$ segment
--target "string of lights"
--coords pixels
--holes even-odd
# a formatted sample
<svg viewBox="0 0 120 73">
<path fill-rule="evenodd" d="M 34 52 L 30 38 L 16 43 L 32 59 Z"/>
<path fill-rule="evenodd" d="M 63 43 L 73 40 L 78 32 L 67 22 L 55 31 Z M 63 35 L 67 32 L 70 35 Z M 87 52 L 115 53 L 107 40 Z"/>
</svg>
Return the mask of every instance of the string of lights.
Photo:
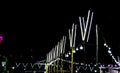
<svg viewBox="0 0 120 73">
<path fill-rule="evenodd" d="M 99 27 L 99 31 L 101 32 L 102 37 L 104 41 L 104 47 L 106 47 L 108 52 L 109 56 L 111 56 L 111 57 L 118 66 L 120 67 L 120 63 L 118 59 L 118 62 L 117 60 L 113 54 L 111 50 L 111 48 L 106 42 L 106 40 L 104 36 L 103 35 L 102 31 L 101 31 Z"/>
</svg>

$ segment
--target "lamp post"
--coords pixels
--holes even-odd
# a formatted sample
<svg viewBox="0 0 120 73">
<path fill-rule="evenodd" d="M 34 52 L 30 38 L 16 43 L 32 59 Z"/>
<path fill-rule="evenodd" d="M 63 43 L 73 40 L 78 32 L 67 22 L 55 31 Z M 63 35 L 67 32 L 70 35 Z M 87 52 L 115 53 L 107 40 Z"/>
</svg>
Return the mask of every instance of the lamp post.
<svg viewBox="0 0 120 73">
<path fill-rule="evenodd" d="M 96 64 L 98 64 L 98 26 L 96 24 Z"/>
<path fill-rule="evenodd" d="M 76 35 L 77 25 L 74 26 L 74 23 L 71 30 L 69 30 L 69 37 L 70 43 L 71 55 L 71 73 L 73 73 L 73 64 L 74 54 L 73 56 L 75 48 Z"/>
</svg>

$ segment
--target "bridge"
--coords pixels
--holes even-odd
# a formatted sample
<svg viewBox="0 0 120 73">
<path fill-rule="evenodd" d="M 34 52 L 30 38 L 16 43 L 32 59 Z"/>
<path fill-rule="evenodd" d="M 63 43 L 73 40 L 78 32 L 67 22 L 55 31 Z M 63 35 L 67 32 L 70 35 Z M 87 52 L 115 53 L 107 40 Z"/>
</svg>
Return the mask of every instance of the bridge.
<svg viewBox="0 0 120 73">
<path fill-rule="evenodd" d="M 46 54 L 46 60 L 42 61 L 40 61 L 33 63 L 15 63 L 12 67 L 13 73 L 15 70 L 19 70 L 24 71 L 20 73 L 25 73 L 58 73 L 102 73 L 104 69 L 108 69 L 110 73 L 111 70 L 117 70 L 117 72 L 120 68 L 120 61 L 119 56 L 117 60 L 116 58 L 112 52 L 111 48 L 105 39 L 105 37 L 101 34 L 99 34 L 100 30 L 99 26 L 97 24 L 93 24 L 93 15 L 94 13 L 89 10 L 88 11 L 87 18 L 79 16 L 79 24 L 77 24 L 73 23 L 71 29 L 68 29 L 68 36 L 63 36 L 61 40 L 51 49 L 51 51 Z M 105 48 L 107 52 L 106 55 L 107 53 L 113 62 L 114 60 L 114 66 L 113 64 L 109 65 L 109 64 L 105 66 L 100 63 L 99 60 L 99 50 L 102 50 L 99 47 L 101 46 Z M 94 48 L 96 49 L 92 50 L 95 54 L 90 55 L 86 55 L 86 50 L 90 48 Z M 99 35 L 103 39 L 102 44 L 100 43 L 99 42 Z M 91 42 L 91 38 L 95 39 L 93 41 L 95 42 Z M 5 66 L 5 62 L 3 62 L 3 66 Z M 96 34 L 93 36 L 91 36 L 91 34 Z M 91 29 L 94 28 L 94 31 Z M 86 57 L 89 56 L 89 58 Z M 79 31 L 80 33 L 77 32 Z M 77 55 L 75 54 L 78 53 Z"/>
<path fill-rule="evenodd" d="M 120 61 L 118 56 L 118 60 L 116 59 L 111 50 L 111 48 L 108 44 L 105 38 L 101 33 L 100 36 L 101 35 L 103 40 L 101 45 L 100 43 L 99 45 L 99 39 L 98 41 L 99 37 L 98 39 L 99 35 L 99 32 L 101 32 L 101 31 L 97 24 L 93 24 L 92 21 L 93 23 L 93 15 L 94 13 L 89 10 L 88 13 L 87 18 L 83 17 L 79 17 L 79 28 L 78 27 L 78 25 L 73 23 L 72 27 L 73 28 L 68 30 L 69 32 L 69 37 L 68 35 L 69 41 L 69 47 L 70 48 L 66 49 L 66 44 L 67 38 L 68 37 L 64 36 L 63 37 L 53 48 L 48 54 L 47 52 L 46 58 L 47 56 L 46 62 L 50 63 L 48 64 L 50 65 L 46 65 L 46 73 L 59 73 L 60 70 L 60 73 L 76 73 L 74 72 L 79 73 L 79 72 L 83 73 L 85 72 L 87 73 L 91 73 L 89 72 L 94 73 L 92 72 L 98 73 L 102 72 L 102 69 L 115 69 L 119 70 L 120 68 Z M 116 67 L 108 67 L 110 66 L 105 67 L 101 67 L 101 63 L 99 63 L 99 50 L 102 50 L 98 48 L 100 47 L 98 46 L 101 46 L 107 49 L 107 53 L 105 54 L 109 54 L 109 58 L 110 57 L 112 61 L 114 61 Z M 89 64 L 88 61 L 86 58 L 86 54 L 85 49 L 86 49 L 91 46 L 95 46 L 92 48 L 95 48 L 95 62 L 93 62 L 93 63 L 89 61 Z M 78 58 L 83 57 L 81 56 L 76 56 L 75 58 L 74 54 L 78 52 L 76 51 L 80 51 L 78 50 L 83 50 L 84 54 L 84 59 L 83 61 L 79 61 L 75 62 L 75 59 Z M 94 38 L 95 43 L 91 43 L 90 41 L 90 37 Z M 79 31 L 81 32 L 81 36 L 76 36 L 78 35 L 77 31 L 78 31 L 78 29 L 80 29 Z M 78 41 L 77 37 L 81 37 L 80 43 L 75 43 Z M 92 26 L 96 26 L 94 27 L 95 31 L 93 31 L 91 30 Z M 95 32 L 94 34 L 95 34 L 94 36 L 90 36 L 90 34 L 93 34 L 93 33 L 90 32 Z M 59 58 L 61 59 L 55 61 L 55 59 L 56 59 Z M 75 66 L 76 67 L 79 66 L 79 69 L 78 68 L 76 70 Z M 89 45 L 88 47 L 85 45 Z M 84 70 L 79 70 L 82 69 Z M 84 65 L 81 65 L 82 64 Z M 67 72 L 64 72 L 65 71 Z"/>
</svg>

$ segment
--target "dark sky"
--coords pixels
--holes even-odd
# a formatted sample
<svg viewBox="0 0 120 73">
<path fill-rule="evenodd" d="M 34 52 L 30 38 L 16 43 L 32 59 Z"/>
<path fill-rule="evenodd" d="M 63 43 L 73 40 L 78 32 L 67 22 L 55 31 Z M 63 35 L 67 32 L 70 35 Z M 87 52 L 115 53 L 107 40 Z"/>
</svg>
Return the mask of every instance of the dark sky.
<svg viewBox="0 0 120 73">
<path fill-rule="evenodd" d="M 114 53 L 119 51 L 120 53 L 120 44 L 119 39 L 120 41 L 119 30 L 120 32 L 119 25 L 119 15 L 120 17 L 119 10 L 119 4 L 118 6 L 117 2 L 107 2 L 100 0 L 76 0 L 66 1 L 62 0 L 58 1 L 48 1 L 44 0 L 46 1 L 36 2 L 19 2 L 13 3 L 15 2 L 9 3 L 9 2 L 2 5 L 1 15 L 0 16 L 1 20 L 0 21 L 1 25 L 0 29 L 3 33 L 5 37 L 4 38 L 3 44 L 1 46 L 2 53 L 13 54 L 20 54 L 24 53 L 26 56 L 26 53 L 31 54 L 31 53 L 37 55 L 44 55 L 51 50 L 53 46 L 57 44 L 57 43 L 62 37 L 64 35 L 68 36 L 68 29 L 71 28 L 73 22 L 79 25 L 78 17 L 81 16 L 87 16 L 87 13 L 89 9 L 94 12 L 94 24 L 98 24 L 98 25 L 107 41 L 113 49 Z M 118 55 L 119 53 L 115 54 Z"/>
</svg>

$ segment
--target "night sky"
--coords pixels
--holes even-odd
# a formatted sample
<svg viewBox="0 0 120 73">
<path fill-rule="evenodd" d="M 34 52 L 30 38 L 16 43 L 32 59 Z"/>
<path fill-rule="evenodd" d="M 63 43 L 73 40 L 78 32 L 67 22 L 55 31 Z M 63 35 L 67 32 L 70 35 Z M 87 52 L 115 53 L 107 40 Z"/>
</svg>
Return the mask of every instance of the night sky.
<svg viewBox="0 0 120 73">
<path fill-rule="evenodd" d="M 38 58 L 42 56 L 45 56 L 57 43 L 62 37 L 62 36 L 66 35 L 68 38 L 68 29 L 70 29 L 73 23 L 76 23 L 79 27 L 79 22 L 78 17 L 81 16 L 87 16 L 87 13 L 89 9 L 94 12 L 93 22 L 94 24 L 93 26 L 95 26 L 95 24 L 98 24 L 98 25 L 101 30 L 103 34 L 106 39 L 107 43 L 112 47 L 113 52 L 115 55 L 115 56 L 119 55 L 120 57 L 120 44 L 119 39 L 120 41 L 119 30 L 120 32 L 119 25 L 119 15 L 120 17 L 119 10 L 119 4 L 118 6 L 117 2 L 105 2 L 101 0 L 98 1 L 94 0 L 76 0 L 66 1 L 62 0 L 58 1 L 48 1 L 44 0 L 46 1 L 36 2 L 17 2 L 12 4 L 6 3 L 2 5 L 1 15 L 0 16 L 1 20 L 0 21 L 1 25 L 0 29 L 3 34 L 4 38 L 3 42 L 0 46 L 1 47 L 0 52 L 3 55 L 21 56 L 19 55 L 27 56 L 28 54 L 28 56 L 32 55 Z M 78 32 L 80 36 L 80 31 L 78 31 Z M 91 36 L 90 40 L 92 38 Z"/>
</svg>

